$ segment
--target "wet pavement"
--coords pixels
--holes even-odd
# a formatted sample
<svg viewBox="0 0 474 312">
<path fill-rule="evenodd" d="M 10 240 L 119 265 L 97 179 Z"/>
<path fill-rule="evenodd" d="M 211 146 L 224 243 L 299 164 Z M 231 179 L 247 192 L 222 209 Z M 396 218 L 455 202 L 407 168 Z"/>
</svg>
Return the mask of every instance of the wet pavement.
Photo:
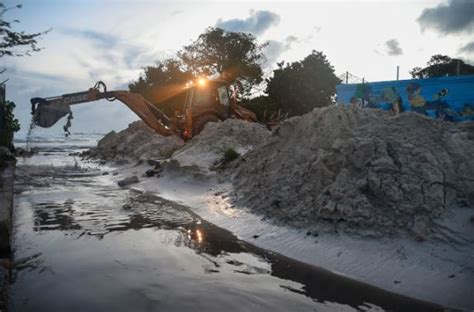
<svg viewBox="0 0 474 312">
<path fill-rule="evenodd" d="M 14 231 L 14 266 L 9 298 L 10 311 L 330 311 L 380 311 L 384 310 L 415 311 L 442 310 L 437 306 L 390 293 L 256 247 L 240 240 L 231 233 L 203 220 L 188 208 L 153 195 L 118 188 L 97 166 L 80 162 L 69 154 L 74 148 L 50 148 L 46 146 L 40 150 L 40 155 L 18 161 L 15 202 Z"/>
</svg>

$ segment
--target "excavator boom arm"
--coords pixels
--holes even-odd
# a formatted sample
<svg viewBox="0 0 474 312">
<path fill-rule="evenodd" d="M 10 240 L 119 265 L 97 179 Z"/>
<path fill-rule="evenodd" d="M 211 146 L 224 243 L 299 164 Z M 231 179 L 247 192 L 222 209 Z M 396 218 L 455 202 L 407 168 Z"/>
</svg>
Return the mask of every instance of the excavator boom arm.
<svg viewBox="0 0 474 312">
<path fill-rule="evenodd" d="M 95 86 L 87 91 L 67 94 L 61 96 L 46 98 L 35 98 L 31 99 L 33 119 L 36 124 L 43 127 L 49 127 L 53 125 L 60 119 L 70 112 L 70 105 L 74 105 L 104 99 L 111 101 L 118 100 L 125 104 L 128 107 L 151 128 L 160 134 L 167 136 L 173 134 L 172 123 L 169 117 L 157 107 L 148 101 L 140 94 L 132 93 L 125 91 L 107 91 L 105 84 L 102 82 L 97 82 Z"/>
</svg>

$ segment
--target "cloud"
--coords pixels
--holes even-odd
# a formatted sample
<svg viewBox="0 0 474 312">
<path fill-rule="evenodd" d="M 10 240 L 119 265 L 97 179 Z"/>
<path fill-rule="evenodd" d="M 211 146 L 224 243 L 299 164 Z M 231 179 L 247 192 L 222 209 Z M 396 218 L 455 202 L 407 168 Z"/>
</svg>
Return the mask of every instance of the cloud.
<svg viewBox="0 0 474 312">
<path fill-rule="evenodd" d="M 403 50 L 402 49 L 399 45 L 399 43 L 397 39 L 391 39 L 385 42 L 385 46 L 387 50 L 388 55 L 395 56 L 401 55 L 403 54 Z"/>
<path fill-rule="evenodd" d="M 474 32 L 474 1 L 470 0 L 450 0 L 446 3 L 439 4 L 437 7 L 424 9 L 422 13 L 417 20 L 420 25 L 422 30 L 429 29 L 433 29 L 443 34 L 447 34 L 464 33 L 462 32 L 470 33 Z"/>
<path fill-rule="evenodd" d="M 280 20 L 280 16 L 277 14 L 270 11 L 263 10 L 257 11 L 252 10 L 249 17 L 245 19 L 232 19 L 224 21 L 225 20 L 220 19 L 217 21 L 216 26 L 225 30 L 229 31 L 251 33 L 258 35 L 263 33 L 269 28 L 278 24 Z"/>
<path fill-rule="evenodd" d="M 470 42 L 459 49 L 459 53 L 472 54 L 474 54 L 474 41 L 472 41 Z"/>
<path fill-rule="evenodd" d="M 60 30 L 61 33 L 68 36 L 72 36 L 87 39 L 93 41 L 94 43 L 103 47 L 107 47 L 109 48 L 118 44 L 120 41 L 118 37 L 108 34 L 100 32 L 89 30 L 84 30 L 65 28 Z"/>
<path fill-rule="evenodd" d="M 138 77 L 140 69 L 144 66 L 151 63 L 156 60 L 156 55 L 145 47 L 134 45 L 122 38 L 102 32 L 89 30 L 65 28 L 59 31 L 64 35 L 76 38 L 86 42 L 93 47 L 93 50 L 85 54 L 81 51 L 71 52 L 72 57 L 82 68 L 86 73 L 90 80 L 105 80 L 111 85 L 123 84 L 125 79 L 126 83 Z"/>
<path fill-rule="evenodd" d="M 272 40 L 267 41 L 267 44 L 264 51 L 267 61 L 267 66 L 271 66 L 275 63 L 279 61 L 279 57 L 285 52 L 291 49 L 292 44 L 300 41 L 300 39 L 294 36 L 288 36 L 284 41 L 280 41 Z"/>
</svg>

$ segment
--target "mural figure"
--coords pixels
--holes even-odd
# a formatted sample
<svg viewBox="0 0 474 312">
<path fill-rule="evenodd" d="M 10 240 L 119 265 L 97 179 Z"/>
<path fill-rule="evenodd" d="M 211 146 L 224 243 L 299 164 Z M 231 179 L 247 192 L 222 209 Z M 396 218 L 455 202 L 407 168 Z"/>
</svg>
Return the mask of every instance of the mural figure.
<svg viewBox="0 0 474 312">
<path fill-rule="evenodd" d="M 420 95 L 421 91 L 421 86 L 417 83 L 409 83 L 406 88 L 408 96 L 408 100 L 410 104 L 413 111 L 420 113 L 425 114 L 425 104 L 426 102 L 424 98 Z"/>
<path fill-rule="evenodd" d="M 387 103 L 390 104 L 387 110 L 388 110 L 394 114 L 397 115 L 403 112 L 404 110 L 403 105 L 403 101 L 400 95 L 397 91 L 395 87 L 389 87 L 391 88 L 386 88 L 382 90 L 382 94 L 381 99 L 382 101 Z"/>
</svg>

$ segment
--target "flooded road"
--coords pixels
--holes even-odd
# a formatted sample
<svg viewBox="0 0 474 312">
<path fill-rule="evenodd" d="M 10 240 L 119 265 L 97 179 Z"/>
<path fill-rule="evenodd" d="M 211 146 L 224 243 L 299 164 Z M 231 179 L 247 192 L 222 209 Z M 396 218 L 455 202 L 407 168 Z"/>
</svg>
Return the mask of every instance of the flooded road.
<svg viewBox="0 0 474 312">
<path fill-rule="evenodd" d="M 9 304 L 10 311 L 350 311 L 358 310 L 369 311 L 397 310 L 402 311 L 430 311 L 443 310 L 437 306 L 390 293 L 290 259 L 256 247 L 240 240 L 231 233 L 203 220 L 188 208 L 153 195 L 119 188 L 110 178 L 110 168 L 100 167 L 92 163 L 83 163 L 69 154 L 93 144 L 94 140 L 78 137 L 73 141 L 35 142 L 40 153 L 32 157 L 18 160 L 14 223 L 14 265 Z"/>
</svg>

